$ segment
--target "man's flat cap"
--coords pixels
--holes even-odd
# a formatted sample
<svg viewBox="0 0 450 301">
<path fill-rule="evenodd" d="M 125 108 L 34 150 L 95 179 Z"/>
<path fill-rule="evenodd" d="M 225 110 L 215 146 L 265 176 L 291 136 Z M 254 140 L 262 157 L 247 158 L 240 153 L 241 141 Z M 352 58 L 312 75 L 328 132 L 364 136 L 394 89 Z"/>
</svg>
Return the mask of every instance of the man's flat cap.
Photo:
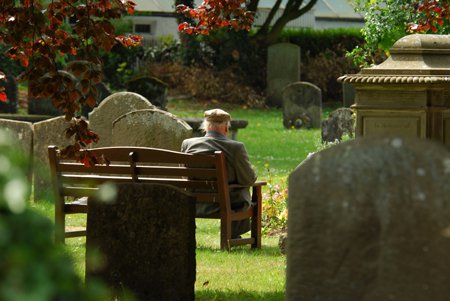
<svg viewBox="0 0 450 301">
<path fill-rule="evenodd" d="M 204 116 L 206 119 L 207 120 L 213 122 L 224 122 L 232 120 L 230 114 L 223 110 L 219 109 L 211 109 L 213 110 L 208 110 L 204 112 Z"/>
</svg>

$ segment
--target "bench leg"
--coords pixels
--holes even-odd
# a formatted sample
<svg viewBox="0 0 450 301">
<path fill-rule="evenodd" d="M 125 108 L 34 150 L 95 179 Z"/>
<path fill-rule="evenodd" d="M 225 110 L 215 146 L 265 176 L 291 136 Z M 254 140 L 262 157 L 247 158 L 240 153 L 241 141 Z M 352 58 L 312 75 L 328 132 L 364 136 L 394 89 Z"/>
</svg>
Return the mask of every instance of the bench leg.
<svg viewBox="0 0 450 301">
<path fill-rule="evenodd" d="M 251 237 L 254 238 L 255 242 L 251 245 L 252 248 L 256 248 L 260 249 L 261 247 L 261 232 L 262 210 L 262 190 L 261 186 L 255 186 L 254 188 L 253 186 L 252 197 L 252 202 L 256 204 L 253 208 L 253 215 L 251 219 Z"/>
<path fill-rule="evenodd" d="M 231 238 L 231 232 L 232 234 L 231 227 L 231 219 L 226 217 L 221 216 L 221 236 L 220 247 L 222 250 L 227 249 L 227 251 L 230 251 L 231 249 L 230 243 L 229 242 Z"/>
<path fill-rule="evenodd" d="M 55 200 L 55 243 L 59 244 L 65 242 L 65 222 L 64 203 L 64 199 L 59 199 Z"/>
</svg>

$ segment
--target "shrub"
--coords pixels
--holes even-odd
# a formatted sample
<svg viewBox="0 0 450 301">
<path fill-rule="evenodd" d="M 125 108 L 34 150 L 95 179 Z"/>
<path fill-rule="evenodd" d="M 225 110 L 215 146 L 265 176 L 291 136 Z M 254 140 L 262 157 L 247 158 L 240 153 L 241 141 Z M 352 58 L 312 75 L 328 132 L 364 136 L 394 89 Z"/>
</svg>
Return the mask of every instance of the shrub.
<svg viewBox="0 0 450 301">
<path fill-rule="evenodd" d="M 275 184 L 273 182 L 272 174 L 268 164 L 265 165 L 268 171 L 269 178 L 267 187 L 268 191 L 263 194 L 262 211 L 262 229 L 263 233 L 268 235 L 282 231 L 287 229 L 287 223 L 288 211 L 287 206 L 288 190 L 285 183 Z"/>
<path fill-rule="evenodd" d="M 187 66 L 177 62 L 170 62 L 168 63 L 157 63 L 149 64 L 146 70 L 150 75 L 160 79 L 169 85 L 169 91 L 172 95 L 177 94 L 186 95 L 194 98 L 198 101 L 214 101 L 232 103 L 245 105 L 251 107 L 259 107 L 264 106 L 264 99 L 262 94 L 251 87 L 242 83 L 240 77 L 236 74 L 232 68 L 220 71 L 214 69 L 210 67 Z"/>
<path fill-rule="evenodd" d="M 335 101 L 342 101 L 342 84 L 337 81 L 337 78 L 345 74 L 358 73 L 358 68 L 353 64 L 352 60 L 344 55 L 339 55 L 334 51 L 329 50 L 331 49 L 327 49 L 314 57 L 308 54 L 302 63 L 301 72 L 303 81 L 311 82 L 320 88 L 322 92 L 322 97 L 324 101 L 332 100 Z"/>
</svg>

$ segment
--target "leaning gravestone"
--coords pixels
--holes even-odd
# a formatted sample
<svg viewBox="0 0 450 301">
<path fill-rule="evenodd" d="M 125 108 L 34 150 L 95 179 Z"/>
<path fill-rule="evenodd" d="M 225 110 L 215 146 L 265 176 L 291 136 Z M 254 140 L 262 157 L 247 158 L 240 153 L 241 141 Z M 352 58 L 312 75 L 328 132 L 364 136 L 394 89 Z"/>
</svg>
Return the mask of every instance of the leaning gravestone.
<svg viewBox="0 0 450 301">
<path fill-rule="evenodd" d="M 99 135 L 100 139 L 94 147 L 104 147 L 112 145 L 111 134 L 112 136 L 112 125 L 115 119 L 129 112 L 136 110 L 155 108 L 146 98 L 138 94 L 131 92 L 119 92 L 111 95 L 102 101 L 100 105 L 91 112 L 89 114 L 89 118 L 90 128 Z"/>
<path fill-rule="evenodd" d="M 284 87 L 291 83 L 300 81 L 300 48 L 296 45 L 288 43 L 282 43 L 273 45 L 268 48 L 267 71 L 267 104 L 279 107 L 283 106 L 281 93 Z"/>
<path fill-rule="evenodd" d="M 168 85 L 162 81 L 154 77 L 146 76 L 135 78 L 127 82 L 127 91 L 134 92 L 143 96 L 160 109 L 165 110 L 167 103 Z"/>
<path fill-rule="evenodd" d="M 112 127 L 112 145 L 117 146 L 136 146 L 162 148 L 176 151 L 180 151 L 183 140 L 192 137 L 193 133 L 192 129 L 186 122 L 170 113 L 157 109 L 149 109 L 145 110 L 136 110 L 123 115 L 114 121 Z"/>
<path fill-rule="evenodd" d="M 321 128 L 322 97 L 321 90 L 316 86 L 307 82 L 297 82 L 288 85 L 282 90 L 283 108 L 283 124 L 285 128 Z"/>
<path fill-rule="evenodd" d="M 99 268 L 87 259 L 86 266 L 87 282 L 94 276 L 99 277 L 119 295 L 125 288 L 131 291 L 139 301 L 180 300 L 194 300 L 194 286 L 196 274 L 195 249 L 196 245 L 195 236 L 195 198 L 172 186 L 132 183 L 118 185 L 118 193 L 116 201 L 112 203 L 105 203 L 91 198 L 88 203 L 87 232 L 87 248 L 86 259 L 90 258 L 99 251 L 104 258 L 104 268 Z"/>
<path fill-rule="evenodd" d="M 59 116 L 39 122 L 33 123 L 33 160 L 34 164 L 33 168 L 34 178 L 34 200 L 47 199 L 51 195 L 50 186 L 50 177 L 48 153 L 48 145 L 56 145 L 61 149 L 74 142 L 74 140 L 67 139 L 64 133 L 67 128 L 71 125 L 71 122 L 67 122 L 63 116 Z"/>
<path fill-rule="evenodd" d="M 289 178 L 289 217 L 287 259 L 287 300 L 377 301 L 382 300 L 411 301 L 421 301 L 425 300 L 444 301 L 450 297 L 450 267 L 448 260 L 450 249 L 450 152 L 443 146 L 430 141 L 416 138 L 383 138 L 377 139 L 361 138 L 332 147 L 313 155 L 298 166 Z"/>
</svg>

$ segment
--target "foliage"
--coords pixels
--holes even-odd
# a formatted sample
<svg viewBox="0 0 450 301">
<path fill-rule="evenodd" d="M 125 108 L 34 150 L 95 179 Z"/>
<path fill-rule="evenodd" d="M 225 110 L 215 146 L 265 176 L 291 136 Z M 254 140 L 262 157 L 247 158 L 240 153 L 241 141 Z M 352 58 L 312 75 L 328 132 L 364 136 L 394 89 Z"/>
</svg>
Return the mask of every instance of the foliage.
<svg viewBox="0 0 450 301">
<path fill-rule="evenodd" d="M 264 234 L 269 234 L 269 233 L 287 229 L 287 219 L 288 215 L 287 204 L 288 190 L 286 186 L 283 182 L 278 184 L 273 184 L 272 174 L 269 167 L 269 163 L 266 163 L 265 166 L 268 172 L 269 177 L 266 191 L 263 195 L 262 212 L 262 230 Z"/>
<path fill-rule="evenodd" d="M 82 280 L 74 270 L 72 260 L 62 247 L 54 244 L 53 239 L 53 226 L 50 220 L 32 210 L 26 209 L 26 200 L 29 195 L 30 184 L 25 173 L 28 169 L 29 162 L 17 150 L 17 146 L 13 142 L 13 138 L 7 135 L 5 131 L 0 131 L 0 284 L 0 300 L 17 301 L 79 300 L 88 301 L 105 300 L 107 293 L 104 287 L 97 283 L 93 282 L 84 285 Z"/>
<path fill-rule="evenodd" d="M 225 27 L 234 29 L 235 30 L 250 30 L 253 22 L 254 12 L 246 11 L 242 6 L 245 2 L 245 0 L 206 0 L 198 7 L 192 8 L 182 4 L 177 5 L 177 11 L 185 16 L 189 19 L 198 20 L 194 26 L 185 21 L 179 25 L 179 31 L 188 34 L 200 34 L 205 35 L 209 34 L 211 30 L 217 30 Z"/>
<path fill-rule="evenodd" d="M 130 48 L 125 47 L 121 44 L 117 44 L 109 51 L 101 51 L 101 58 L 103 63 L 104 77 L 104 81 L 109 84 L 110 87 L 115 90 L 120 90 L 124 89 L 128 80 L 137 74 L 136 60 L 144 58 L 144 50 L 142 46 L 138 46 Z"/>
<path fill-rule="evenodd" d="M 285 29 L 280 35 L 279 41 L 283 41 L 295 44 L 301 47 L 301 51 L 302 59 L 308 55 L 313 57 L 318 55 L 327 49 L 331 50 L 340 55 L 345 52 L 354 48 L 355 46 L 363 44 L 364 40 L 359 28 L 346 28 L 324 29 L 302 28 L 297 29 Z"/>
<path fill-rule="evenodd" d="M 230 68 L 222 71 L 218 71 L 210 67 L 188 66 L 175 62 L 170 62 L 166 63 L 157 63 L 149 64 L 146 69 L 149 75 L 158 78 L 168 84 L 172 93 L 176 93 L 194 98 L 198 101 L 209 101 L 213 103 L 220 103 L 224 102 L 245 105 L 251 107 L 259 107 L 264 106 L 264 99 L 262 95 L 249 86 L 242 83 L 241 78 L 234 73 L 234 69 Z"/>
<path fill-rule="evenodd" d="M 443 34 L 448 33 L 450 28 L 449 23 L 450 17 L 448 1 L 431 0 L 421 1 L 399 0 L 355 0 L 356 10 L 365 14 L 365 25 L 362 30 L 363 35 L 366 43 L 363 47 L 356 47 L 349 55 L 355 62 L 363 67 L 378 63 L 377 57 L 380 49 L 388 54 L 391 46 L 400 38 L 408 34 L 416 32 L 426 33 L 430 32 Z"/>
<path fill-rule="evenodd" d="M 120 18 L 124 14 L 133 12 L 135 4 L 131 1 L 125 0 L 116 0 L 112 1 L 100 0 L 87 1 L 77 0 L 57 0 L 44 4 L 38 0 L 20 1 L 2 1 L 2 9 L 0 13 L 0 42 L 11 47 L 5 52 L 9 58 L 20 62 L 26 69 L 18 78 L 23 81 L 28 81 L 29 96 L 33 98 L 50 98 L 56 108 L 61 109 L 64 113 L 66 120 L 71 121 L 81 113 L 81 108 L 86 105 L 93 106 L 96 93 L 95 85 L 99 83 L 102 79 L 101 61 L 99 57 L 100 50 L 110 51 L 117 41 L 127 47 L 136 46 L 142 38 L 135 36 L 119 36 L 115 34 L 111 20 Z M 75 144 L 69 145 L 64 154 L 76 154 L 79 149 L 86 146 L 77 137 L 89 135 L 95 135 L 86 127 L 77 127 L 85 132 L 75 136 Z M 76 61 L 70 68 L 61 69 L 61 62 Z M 77 21 L 71 26 L 66 25 L 64 20 L 70 18 Z"/>
<path fill-rule="evenodd" d="M 149 48 L 145 56 L 150 65 L 145 69 L 167 82 L 171 83 L 171 91 L 177 89 L 183 94 L 201 97 L 200 101 L 207 99 L 214 99 L 242 103 L 234 95 L 227 97 L 230 93 L 239 95 L 242 91 L 232 92 L 228 88 L 223 91 L 212 82 L 209 83 L 209 73 L 215 73 L 211 80 L 223 81 L 227 86 L 238 79 L 238 91 L 242 85 L 248 87 L 260 94 L 264 93 L 266 85 L 266 62 L 267 48 L 254 45 L 254 41 L 244 32 L 236 32 L 224 30 L 218 30 L 206 36 L 195 36 L 185 42 L 188 47 L 177 44 Z M 280 40 L 296 44 L 301 47 L 302 72 L 302 80 L 310 81 L 322 89 L 324 100 L 340 100 L 342 96 L 342 87 L 336 80 L 340 75 L 348 73 L 356 73 L 359 69 L 344 55 L 347 51 L 363 42 L 360 32 L 356 29 L 320 30 L 304 29 L 302 30 L 287 30 L 282 32 Z M 188 70 L 182 75 L 170 68 L 164 73 L 164 69 L 170 62 L 177 66 L 180 62 L 195 69 L 205 69 L 206 77 Z M 253 97 L 249 97 L 248 92 L 244 92 L 241 98 L 252 106 L 256 104 Z M 330 72 L 322 72 L 324 66 Z M 224 76 L 228 74 L 233 74 L 228 78 Z M 223 98 L 218 94 L 224 92 Z M 163 62 L 162 66 L 156 66 Z"/>
<path fill-rule="evenodd" d="M 415 7 L 418 17 L 414 22 L 409 23 L 408 31 L 413 32 L 418 32 L 425 33 L 429 32 L 443 34 L 448 34 L 450 27 L 450 5 L 447 1 L 431 0 L 419 2 Z"/>
<path fill-rule="evenodd" d="M 336 49 L 334 51 L 330 49 L 326 49 L 316 56 L 312 58 L 308 53 L 302 65 L 301 70 L 303 75 L 302 80 L 313 83 L 321 89 L 324 102 L 327 101 L 336 101 L 342 99 L 342 84 L 335 79 L 344 74 L 348 74 L 357 73 L 359 69 L 355 66 L 351 60 L 344 55 L 338 55 Z"/>
</svg>

